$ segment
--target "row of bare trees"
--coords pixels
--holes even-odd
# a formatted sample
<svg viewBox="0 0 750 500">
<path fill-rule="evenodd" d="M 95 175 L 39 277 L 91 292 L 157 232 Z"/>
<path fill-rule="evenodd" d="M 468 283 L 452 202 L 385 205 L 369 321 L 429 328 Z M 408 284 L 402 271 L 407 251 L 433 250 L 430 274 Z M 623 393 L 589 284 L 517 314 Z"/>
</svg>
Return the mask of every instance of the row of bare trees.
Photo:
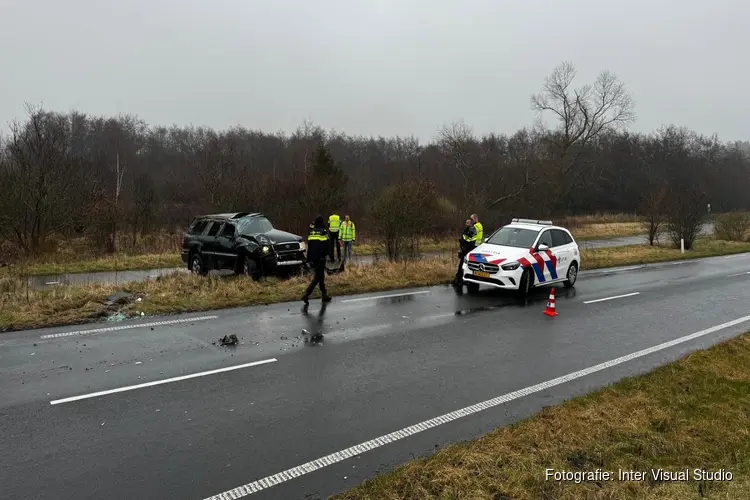
<svg viewBox="0 0 750 500">
<path fill-rule="evenodd" d="M 204 127 L 153 127 L 134 116 L 93 117 L 78 113 L 62 114 L 29 105 L 26 120 L 15 122 L 0 140 L 0 239 L 25 254 L 44 253 L 49 236 L 88 236 L 103 253 L 117 251 L 117 234 L 139 235 L 163 228 L 185 227 L 195 214 L 214 211 L 255 210 L 267 213 L 278 227 L 301 233 L 315 214 L 341 209 L 357 220 L 360 233 L 383 237 L 391 233 L 425 234 L 458 231 L 467 213 L 480 212 L 486 227 L 497 226 L 510 216 L 549 217 L 606 211 L 639 213 L 652 223 L 653 234 L 669 223 L 673 233 L 692 243 L 696 220 L 704 215 L 707 202 L 717 211 L 750 208 L 750 143 L 726 144 L 671 125 L 649 135 L 628 133 L 627 127 L 635 118 L 633 100 L 615 75 L 603 71 L 593 83 L 575 86 L 576 71 L 571 63 L 561 63 L 530 99 L 536 118 L 532 125 L 511 135 L 490 134 L 479 137 L 462 121 L 440 126 L 435 142 L 423 145 L 415 137 L 367 138 L 331 133 L 307 121 L 291 135 L 271 134 L 239 127 L 218 132 Z"/>
</svg>

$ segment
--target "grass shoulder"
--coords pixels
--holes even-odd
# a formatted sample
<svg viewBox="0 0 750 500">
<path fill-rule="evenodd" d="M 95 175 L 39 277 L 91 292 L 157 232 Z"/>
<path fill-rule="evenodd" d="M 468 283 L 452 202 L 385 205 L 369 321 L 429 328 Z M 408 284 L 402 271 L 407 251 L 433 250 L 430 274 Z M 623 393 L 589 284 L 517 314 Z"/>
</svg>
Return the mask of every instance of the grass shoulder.
<svg viewBox="0 0 750 500">
<path fill-rule="evenodd" d="M 113 272 L 182 267 L 184 264 L 178 251 L 129 254 L 119 253 L 113 255 L 97 257 L 74 258 L 74 254 L 67 253 L 46 255 L 37 259 L 11 266 L 0 268 L 0 276 L 20 275 L 34 276 L 58 275 L 103 272 Z M 573 228 L 572 232 L 577 239 L 583 242 L 588 240 L 612 238 L 642 234 L 643 229 L 640 223 L 628 222 L 590 222 Z M 456 252 L 459 246 L 457 238 L 421 238 L 418 243 L 418 249 L 420 253 Z M 356 243 L 353 249 L 354 254 L 360 256 L 383 255 L 385 251 L 384 245 L 377 241 L 366 240 Z"/>
<path fill-rule="evenodd" d="M 39 289 L 27 287 L 23 279 L 10 276 L 0 277 L 0 330 L 66 325 L 100 320 L 113 312 L 105 299 L 116 291 L 126 291 L 143 299 L 125 307 L 120 311 L 130 316 L 182 313 L 299 300 L 308 282 L 306 278 L 293 278 L 284 282 L 271 278 L 259 283 L 241 276 L 223 277 L 198 277 L 180 273 L 153 280 L 120 284 L 93 284 L 61 286 Z M 452 254 L 408 263 L 377 262 L 367 266 L 351 266 L 345 273 L 329 277 L 328 282 L 331 293 L 336 296 L 423 286 L 446 284 L 456 272 L 456 257 Z M 750 252 L 750 243 L 723 242 L 706 238 L 697 241 L 694 250 L 681 254 L 678 250 L 642 245 L 586 250 L 582 251 L 582 270 L 663 261 Z"/>
<path fill-rule="evenodd" d="M 645 375 L 627 379 L 587 396 L 574 399 L 515 424 L 500 428 L 478 439 L 444 448 L 431 457 L 417 459 L 387 474 L 376 477 L 351 490 L 333 497 L 337 500 L 374 500 L 459 498 L 484 499 L 594 498 L 625 499 L 750 498 L 750 442 L 748 438 L 747 417 L 750 412 L 750 333 L 689 356 Z M 561 472 L 604 471 L 613 473 L 614 480 L 604 481 L 589 480 L 580 482 L 547 480 L 546 469 Z M 652 472 L 661 469 L 672 472 L 689 470 L 688 481 L 662 482 L 654 478 Z M 731 472 L 732 481 L 696 480 L 693 469 Z M 619 471 L 642 471 L 647 473 L 642 480 L 618 480 Z"/>
</svg>

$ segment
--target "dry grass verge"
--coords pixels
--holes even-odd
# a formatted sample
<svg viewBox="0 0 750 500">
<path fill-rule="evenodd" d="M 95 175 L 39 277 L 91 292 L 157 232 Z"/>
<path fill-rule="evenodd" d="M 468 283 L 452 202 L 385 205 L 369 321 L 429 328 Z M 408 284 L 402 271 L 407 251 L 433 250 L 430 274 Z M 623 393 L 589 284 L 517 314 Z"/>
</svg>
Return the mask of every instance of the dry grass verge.
<svg viewBox="0 0 750 500">
<path fill-rule="evenodd" d="M 718 240 L 708 237 L 704 237 L 696 240 L 695 244 L 693 249 L 682 254 L 679 249 L 667 247 L 640 245 L 630 245 L 617 247 L 590 249 L 586 249 L 582 243 L 582 268 L 592 269 L 660 262 L 708 257 L 720 255 L 729 255 L 739 253 L 750 252 L 750 243 Z"/>
<path fill-rule="evenodd" d="M 570 230 L 578 241 L 583 241 L 597 239 L 605 239 L 644 235 L 645 231 L 642 223 L 638 222 L 620 222 L 616 223 L 593 223 L 570 228 Z"/>
<path fill-rule="evenodd" d="M 689 356 L 646 375 L 627 379 L 588 396 L 574 399 L 514 425 L 501 428 L 479 439 L 445 448 L 430 458 L 417 459 L 389 474 L 377 477 L 346 493 L 332 497 L 337 500 L 454 499 L 488 500 L 507 499 L 647 499 L 750 498 L 750 333 L 741 337 Z M 545 480 L 545 471 L 548 467 L 557 471 L 613 471 L 616 479 L 611 481 L 558 482 Z M 731 482 L 693 480 L 692 473 L 695 468 L 717 471 L 723 469 L 734 474 Z M 661 482 L 652 480 L 651 470 L 661 469 L 669 471 L 690 470 L 690 480 L 683 482 Z M 641 481 L 619 481 L 618 470 L 647 472 L 647 478 Z"/>
<path fill-rule="evenodd" d="M 126 291 L 143 297 L 142 301 L 133 304 L 123 311 L 128 314 L 164 314 L 206 310 L 299 300 L 308 281 L 304 278 L 295 278 L 285 281 L 282 287 L 276 278 L 257 283 L 243 277 L 196 277 L 180 273 L 155 280 L 114 285 L 100 284 L 62 286 L 38 290 L 27 288 L 19 278 L 0 277 L 0 329 L 17 329 L 78 323 L 99 319 L 113 311 L 105 303 L 107 297 L 116 291 Z M 379 262 L 369 266 L 352 266 L 346 273 L 329 277 L 329 286 L 332 294 L 339 295 L 433 285 L 447 283 L 454 275 L 457 263 L 452 256 L 405 263 Z M 709 239 L 700 239 L 694 250 L 683 255 L 677 250 L 639 245 L 582 251 L 582 269 L 590 269 L 746 252 L 750 252 L 750 243 L 722 242 Z"/>
<path fill-rule="evenodd" d="M 76 261 L 74 254 L 64 253 L 45 256 L 41 260 L 0 268 L 0 276 L 10 276 L 15 274 L 33 276 L 136 270 L 180 267 L 184 266 L 179 250 L 163 253 L 123 254 L 101 257 L 86 257 Z M 604 239 L 637 235 L 644 233 L 641 224 L 628 222 L 602 222 L 573 227 L 572 232 L 578 240 Z M 419 242 L 419 248 L 422 253 L 431 253 L 440 252 L 453 253 L 458 250 L 457 238 L 436 239 L 432 238 L 422 238 Z M 382 243 L 375 241 L 364 241 L 355 245 L 354 254 L 360 256 L 383 254 L 384 250 Z"/>
<path fill-rule="evenodd" d="M 124 291 L 142 297 L 142 301 L 133 303 L 122 310 L 127 316 L 177 313 L 299 300 L 310 278 L 297 277 L 286 280 L 281 287 L 279 280 L 271 278 L 263 282 L 255 282 L 243 276 L 219 277 L 200 277 L 184 274 L 175 274 L 154 280 L 117 285 L 103 284 L 63 286 L 40 290 L 28 289 L 18 279 L 0 278 L 0 329 L 15 329 L 76 323 L 101 318 L 111 313 L 112 309 L 106 305 L 106 298 L 117 291 Z M 344 274 L 330 276 L 327 280 L 329 291 L 334 296 L 400 288 L 425 286 L 446 283 L 455 271 L 455 260 L 439 258 L 400 264 L 383 262 L 369 266 L 351 267 Z"/>
</svg>

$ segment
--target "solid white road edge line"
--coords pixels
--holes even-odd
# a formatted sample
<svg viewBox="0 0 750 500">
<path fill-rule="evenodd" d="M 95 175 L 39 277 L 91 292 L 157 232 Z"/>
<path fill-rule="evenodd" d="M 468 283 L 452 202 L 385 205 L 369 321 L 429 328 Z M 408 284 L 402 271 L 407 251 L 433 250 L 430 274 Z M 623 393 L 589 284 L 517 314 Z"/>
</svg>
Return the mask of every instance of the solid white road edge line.
<svg viewBox="0 0 750 500">
<path fill-rule="evenodd" d="M 727 277 L 734 277 L 746 275 L 750 275 L 750 271 L 745 271 L 747 272 L 743 272 L 735 274 L 730 275 Z"/>
<path fill-rule="evenodd" d="M 42 335 L 40 339 L 45 339 L 65 337 L 81 335 L 107 332 L 138 328 L 161 326 L 167 325 L 209 320 L 218 318 L 218 316 L 201 316 L 203 317 L 187 318 L 155 322 L 131 324 L 113 327 L 66 332 L 54 334 Z"/>
<path fill-rule="evenodd" d="M 349 302 L 354 302 L 368 300 L 372 300 L 384 298 L 388 298 L 404 296 L 430 293 L 429 289 L 424 291 L 409 292 L 403 293 L 393 294 L 358 298 L 341 300 L 340 302 L 344 303 Z"/>
<path fill-rule="evenodd" d="M 632 293 L 609 297 L 598 299 L 587 301 L 582 302 L 585 304 L 595 303 L 622 298 L 624 298 L 633 296 L 641 294 L 640 293 L 640 292 L 634 292 Z"/>
<path fill-rule="evenodd" d="M 260 491 L 364 453 L 391 443 L 450 422 L 556 386 L 674 346 L 750 320 L 749 315 L 670 341 L 578 371 L 522 389 L 464 408 L 452 412 L 385 435 L 284 471 L 210 497 L 203 500 L 234 500 Z"/>
<path fill-rule="evenodd" d="M 205 376 L 230 371 L 276 362 L 277 358 L 262 360 L 235 366 L 228 367 L 187 375 L 130 386 L 109 390 L 102 391 L 88 394 L 50 401 L 50 404 L 53 405 L 87 399 L 98 397 L 110 394 L 128 391 L 164 384 Z"/>
</svg>

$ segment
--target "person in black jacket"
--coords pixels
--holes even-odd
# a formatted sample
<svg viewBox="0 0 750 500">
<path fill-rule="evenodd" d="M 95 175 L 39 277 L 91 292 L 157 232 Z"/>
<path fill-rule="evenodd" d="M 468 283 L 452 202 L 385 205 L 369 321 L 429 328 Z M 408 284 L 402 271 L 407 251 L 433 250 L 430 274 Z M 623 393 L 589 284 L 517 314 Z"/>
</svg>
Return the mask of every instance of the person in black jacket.
<svg viewBox="0 0 750 500">
<path fill-rule="evenodd" d="M 331 298 L 327 293 L 325 282 L 326 268 L 326 258 L 330 256 L 333 260 L 333 253 L 330 242 L 328 231 L 323 217 L 319 215 L 310 227 L 307 243 L 307 259 L 314 271 L 314 276 L 305 293 L 302 299 L 305 304 L 309 304 L 309 298 L 316 286 L 319 286 L 322 296 L 322 302 L 330 302 Z"/>
<path fill-rule="evenodd" d="M 473 239 L 476 234 L 472 219 L 467 219 L 465 223 L 466 226 L 459 240 L 460 248 L 458 254 L 459 259 L 457 273 L 454 282 L 455 285 L 460 286 L 462 282 L 463 273 L 462 272 L 462 265 L 465 258 L 476 246 Z"/>
</svg>

